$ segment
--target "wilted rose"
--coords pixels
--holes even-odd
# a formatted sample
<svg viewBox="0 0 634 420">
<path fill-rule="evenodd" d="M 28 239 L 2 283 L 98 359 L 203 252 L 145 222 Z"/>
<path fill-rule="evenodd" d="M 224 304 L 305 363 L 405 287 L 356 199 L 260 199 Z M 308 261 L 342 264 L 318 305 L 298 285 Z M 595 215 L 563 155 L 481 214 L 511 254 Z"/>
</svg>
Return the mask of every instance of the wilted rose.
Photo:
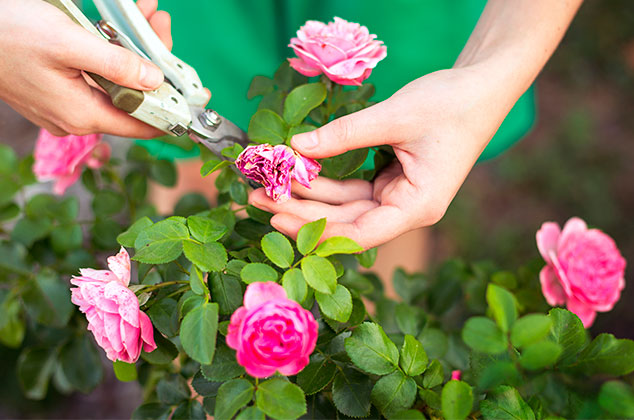
<svg viewBox="0 0 634 420">
<path fill-rule="evenodd" d="M 63 137 L 56 137 L 44 129 L 41 129 L 35 146 L 34 155 L 35 162 L 33 167 L 33 171 L 39 181 L 55 181 L 54 192 L 59 195 L 63 194 L 67 188 L 78 180 L 81 175 L 84 166 L 96 169 L 100 167 L 110 159 L 110 148 L 108 144 L 102 142 L 102 136 L 97 134 L 78 136 L 71 135 Z"/>
<path fill-rule="evenodd" d="M 626 262 L 611 238 L 600 230 L 587 228 L 586 222 L 578 218 L 571 218 L 561 231 L 558 224 L 551 222 L 544 223 L 536 236 L 538 248 L 547 265 L 540 271 L 540 279 L 543 293 L 550 306 L 566 304 L 568 309 L 579 317 L 587 329 L 594 321 L 597 312 L 609 311 L 619 299 L 621 291 L 625 287 L 624 273 Z"/>
<path fill-rule="evenodd" d="M 80 269 L 80 276 L 74 276 L 70 282 L 77 287 L 71 289 L 72 295 L 71 300 L 86 315 L 88 322 L 88 328 L 93 334 L 97 342 L 106 352 L 108 358 L 113 361 L 120 360 L 127 363 L 133 363 L 137 361 L 142 351 L 150 352 L 157 348 L 153 336 L 153 327 L 149 318 L 144 312 L 140 311 L 139 302 L 135 294 L 127 287 L 130 279 L 130 259 L 126 249 L 122 248 L 116 256 L 108 257 L 109 270 Z"/>
<path fill-rule="evenodd" d="M 275 282 L 255 282 L 247 287 L 244 297 L 244 305 L 236 310 L 231 317 L 226 338 L 227 345 L 237 351 L 237 362 L 245 368 L 247 373 L 254 377 L 262 378 L 272 376 L 276 371 L 283 375 L 295 375 L 309 363 L 309 357 L 315 348 L 318 332 L 318 325 L 311 312 L 307 311 L 294 301 L 288 299 L 284 288 Z"/>
<path fill-rule="evenodd" d="M 275 201 L 282 202 L 287 201 L 291 195 L 291 180 L 294 179 L 304 186 L 310 189 L 310 182 L 315 179 L 321 169 L 321 165 L 315 160 L 303 157 L 289 147 L 282 145 L 272 146 L 268 144 L 247 147 L 239 156 L 235 162 L 239 170 L 248 178 L 264 186 L 267 195 Z"/>
<path fill-rule="evenodd" d="M 370 76 L 373 68 L 387 55 L 386 48 L 381 41 L 376 40 L 376 35 L 370 34 L 367 27 L 335 17 L 333 22 L 327 24 L 317 21 L 309 21 L 297 31 L 297 37 L 291 39 L 289 46 L 294 50 L 298 58 L 289 58 L 289 64 L 300 73 L 309 77 L 316 76 L 323 73 L 334 82 L 343 85 L 359 85 Z"/>
</svg>

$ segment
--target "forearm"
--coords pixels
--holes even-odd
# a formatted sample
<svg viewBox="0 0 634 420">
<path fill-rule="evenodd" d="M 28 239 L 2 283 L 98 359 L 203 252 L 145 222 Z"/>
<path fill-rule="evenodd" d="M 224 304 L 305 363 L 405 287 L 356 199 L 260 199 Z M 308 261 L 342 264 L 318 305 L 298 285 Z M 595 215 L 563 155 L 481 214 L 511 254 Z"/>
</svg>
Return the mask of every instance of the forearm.
<svg viewBox="0 0 634 420">
<path fill-rule="evenodd" d="M 509 110 L 520 96 L 528 89 L 556 48 L 583 0 L 489 0 L 469 40 L 453 67 L 469 67 L 480 70 L 487 79 L 482 81 L 495 87 L 501 92 L 500 98 Z"/>
</svg>

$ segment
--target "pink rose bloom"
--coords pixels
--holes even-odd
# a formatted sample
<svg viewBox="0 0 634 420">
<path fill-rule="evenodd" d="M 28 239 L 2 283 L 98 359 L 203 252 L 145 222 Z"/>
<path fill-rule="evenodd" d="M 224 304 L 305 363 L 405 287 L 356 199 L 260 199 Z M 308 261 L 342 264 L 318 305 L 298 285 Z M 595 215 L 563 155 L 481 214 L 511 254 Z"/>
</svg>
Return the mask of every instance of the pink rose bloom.
<svg viewBox="0 0 634 420">
<path fill-rule="evenodd" d="M 309 362 L 309 357 L 315 347 L 318 334 L 318 325 L 311 312 L 307 311 L 294 301 L 288 299 L 284 288 L 275 282 L 255 282 L 247 287 L 244 297 L 244 305 L 236 310 L 231 317 L 226 338 L 227 345 L 237 351 L 237 362 L 245 368 L 247 373 L 253 377 L 264 378 L 273 375 L 276 371 L 283 375 L 294 375 L 301 371 Z"/>
<path fill-rule="evenodd" d="M 148 316 L 139 309 L 139 303 L 135 294 L 127 287 L 130 280 L 130 259 L 126 249 L 122 248 L 117 255 L 108 258 L 109 270 L 80 269 L 80 276 L 73 276 L 71 283 L 77 287 L 71 289 L 72 295 L 71 300 L 86 316 L 89 324 L 88 328 L 93 334 L 97 342 L 106 352 L 108 359 L 113 361 L 120 360 L 127 363 L 133 363 L 138 360 L 142 349 L 149 353 L 157 348 L 153 336 L 153 326 Z"/>
<path fill-rule="evenodd" d="M 286 202 L 291 196 L 291 180 L 294 179 L 305 187 L 310 188 L 310 182 L 315 179 L 321 169 L 321 165 L 316 161 L 302 156 L 291 148 L 284 145 L 272 146 L 268 144 L 253 146 L 248 146 L 238 157 L 235 162 L 238 168 L 246 177 L 263 185 L 268 196 L 277 202 Z"/>
<path fill-rule="evenodd" d="M 101 142 L 102 136 L 97 134 L 81 136 L 70 135 L 65 137 L 56 137 L 44 129 L 41 129 L 35 147 L 34 154 L 35 162 L 33 166 L 33 171 L 39 181 L 56 181 L 54 188 L 55 194 L 62 195 L 68 187 L 77 181 L 81 175 L 84 166 L 97 169 L 110 159 L 110 148 L 108 144 Z"/>
<path fill-rule="evenodd" d="M 333 22 L 327 24 L 317 21 L 309 21 L 297 31 L 297 37 L 291 39 L 289 46 L 294 50 L 298 58 L 289 58 L 289 64 L 298 72 L 309 77 L 316 76 L 323 73 L 332 81 L 341 85 L 359 85 L 370 76 L 373 68 L 387 55 L 386 48 L 381 41 L 376 40 L 376 35 L 370 34 L 367 27 L 335 17 Z"/>
<path fill-rule="evenodd" d="M 551 306 L 566 304 L 567 309 L 576 314 L 581 320 L 586 328 L 590 327 L 594 321 L 597 312 L 605 312 L 611 310 L 620 297 L 620 292 L 625 287 L 624 273 L 626 262 L 610 237 L 598 229 L 588 229 L 586 223 L 578 218 L 571 218 L 565 225 L 562 232 L 558 224 L 551 222 L 544 223 L 536 235 L 538 249 L 547 264 L 540 272 L 540 280 L 544 296 Z"/>
</svg>

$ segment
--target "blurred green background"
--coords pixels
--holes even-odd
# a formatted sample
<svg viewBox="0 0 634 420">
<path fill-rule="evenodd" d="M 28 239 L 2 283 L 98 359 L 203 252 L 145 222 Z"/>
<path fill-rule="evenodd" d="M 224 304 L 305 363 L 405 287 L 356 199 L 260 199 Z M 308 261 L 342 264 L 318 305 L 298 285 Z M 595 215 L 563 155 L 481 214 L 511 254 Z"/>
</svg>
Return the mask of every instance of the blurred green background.
<svg viewBox="0 0 634 420">
<path fill-rule="evenodd" d="M 472 172 L 442 221 L 433 228 L 432 253 L 433 263 L 438 263 L 450 257 L 459 256 L 466 260 L 488 259 L 504 268 L 512 269 L 539 256 L 535 243 L 535 233 L 544 221 L 555 221 L 562 224 L 570 217 L 577 216 L 585 219 L 589 226 L 598 227 L 613 237 L 629 264 L 625 280 L 633 281 L 634 259 L 634 2 L 627 0 L 591 0 L 584 3 L 565 38 L 537 81 L 538 119 L 533 131 L 501 157 L 478 165 Z M 599 315 L 592 329 L 593 333 L 610 332 L 620 337 L 634 338 L 634 311 L 630 305 L 634 298 L 634 286 L 627 285 L 620 301 L 612 312 Z"/>
</svg>

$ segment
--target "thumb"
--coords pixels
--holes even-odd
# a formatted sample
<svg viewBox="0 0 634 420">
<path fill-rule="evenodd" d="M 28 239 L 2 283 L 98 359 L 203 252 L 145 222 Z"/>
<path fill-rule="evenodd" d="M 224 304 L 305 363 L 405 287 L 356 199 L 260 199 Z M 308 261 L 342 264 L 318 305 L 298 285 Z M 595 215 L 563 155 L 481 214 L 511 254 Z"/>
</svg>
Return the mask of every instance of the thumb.
<svg viewBox="0 0 634 420">
<path fill-rule="evenodd" d="M 92 34 L 80 27 L 70 29 L 69 36 L 72 36 L 72 43 L 66 44 L 70 46 L 62 55 L 63 63 L 69 67 L 98 74 L 115 83 L 127 87 L 143 90 L 150 90 L 158 88 L 164 79 L 163 73 L 157 66 L 125 48 L 111 44 L 107 41 Z"/>
<path fill-rule="evenodd" d="M 303 155 L 312 158 L 324 158 L 339 155 L 351 150 L 387 144 L 393 144 L 395 140 L 393 130 L 394 124 L 398 121 L 392 117 L 391 107 L 384 101 L 367 108 L 337 119 L 313 131 L 295 135 L 291 141 L 292 147 Z"/>
</svg>

